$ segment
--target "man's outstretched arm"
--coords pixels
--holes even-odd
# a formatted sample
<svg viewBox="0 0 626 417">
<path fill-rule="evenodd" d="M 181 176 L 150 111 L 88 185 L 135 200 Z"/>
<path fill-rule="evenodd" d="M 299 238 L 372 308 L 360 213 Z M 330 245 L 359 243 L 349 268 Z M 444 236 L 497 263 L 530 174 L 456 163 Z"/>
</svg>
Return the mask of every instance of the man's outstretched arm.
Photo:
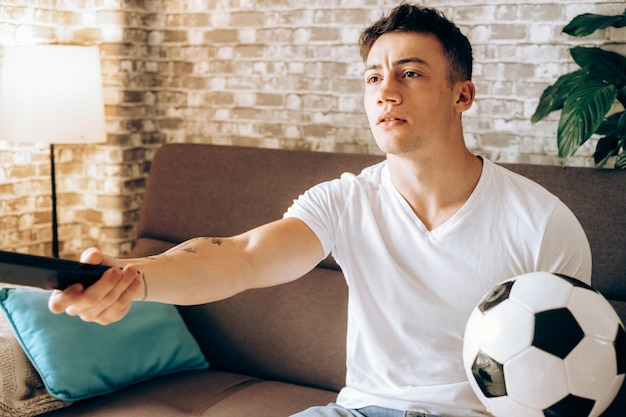
<svg viewBox="0 0 626 417">
<path fill-rule="evenodd" d="M 183 305 L 199 304 L 223 299 L 248 289 L 272 286 L 295 280 L 313 268 L 323 257 L 323 250 L 320 242 L 311 229 L 298 219 L 287 218 L 264 225 L 237 236 L 226 238 L 212 237 L 191 239 L 159 255 L 134 259 L 114 259 L 96 250 L 86 250 L 80 261 L 91 263 L 104 263 L 112 266 L 96 283 L 86 289 L 79 285 L 75 285 L 63 291 L 55 291 L 50 298 L 49 305 L 52 312 L 81 316 L 82 320 L 108 324 L 121 319 L 128 311 L 133 301 L 144 300 Z"/>
</svg>

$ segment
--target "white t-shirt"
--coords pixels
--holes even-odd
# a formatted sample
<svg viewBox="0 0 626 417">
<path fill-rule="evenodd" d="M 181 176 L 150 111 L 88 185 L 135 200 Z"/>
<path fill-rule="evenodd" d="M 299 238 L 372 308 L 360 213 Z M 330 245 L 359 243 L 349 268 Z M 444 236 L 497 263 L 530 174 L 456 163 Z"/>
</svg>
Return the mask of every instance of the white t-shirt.
<svg viewBox="0 0 626 417">
<path fill-rule="evenodd" d="M 425 402 L 470 409 L 484 410 L 467 381 L 462 361 L 462 339 L 467 318 L 480 299 L 499 282 L 524 273 L 539 271 L 560 272 L 590 283 L 591 271 L 591 255 L 589 245 L 582 228 L 572 212 L 557 198 L 535 183 L 485 159 L 481 177 L 473 193 L 461 209 L 443 224 L 429 232 L 391 182 L 386 161 L 365 169 L 358 175 L 344 174 L 338 179 L 317 185 L 298 198 L 284 216 L 302 219 L 314 232 L 323 246 L 325 254 L 332 253 L 345 275 L 349 288 L 346 385 L 339 394 L 337 402 L 346 408 L 358 408 L 370 405 L 406 410 L 420 410 Z"/>
</svg>

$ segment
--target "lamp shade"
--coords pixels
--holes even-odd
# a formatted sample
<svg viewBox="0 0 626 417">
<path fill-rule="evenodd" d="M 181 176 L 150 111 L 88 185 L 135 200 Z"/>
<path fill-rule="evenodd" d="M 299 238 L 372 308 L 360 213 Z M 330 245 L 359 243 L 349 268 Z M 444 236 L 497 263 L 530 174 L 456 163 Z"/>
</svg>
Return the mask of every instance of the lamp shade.
<svg viewBox="0 0 626 417">
<path fill-rule="evenodd" d="M 106 138 L 102 83 L 99 54 L 97 47 L 58 45 L 16 45 L 3 47 L 3 56 L 0 68 L 0 140 L 15 142 L 43 142 L 53 144 L 104 142 Z"/>
</svg>

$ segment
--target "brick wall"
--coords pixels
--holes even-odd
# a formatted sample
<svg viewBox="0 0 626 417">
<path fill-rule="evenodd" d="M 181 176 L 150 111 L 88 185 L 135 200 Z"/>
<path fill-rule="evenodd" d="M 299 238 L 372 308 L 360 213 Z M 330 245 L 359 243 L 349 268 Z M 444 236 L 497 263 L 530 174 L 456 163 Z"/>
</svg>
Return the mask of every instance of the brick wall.
<svg viewBox="0 0 626 417">
<path fill-rule="evenodd" d="M 61 43 L 99 46 L 103 70 L 108 139 L 106 144 L 93 146 L 57 145 L 58 184 L 61 256 L 75 258 L 85 246 L 96 245 L 113 254 L 128 252 L 131 247 L 146 177 L 154 150 L 164 142 L 194 142 L 348 152 L 376 152 L 362 109 L 361 63 L 355 45 L 362 27 L 399 2 L 388 0 L 311 0 L 307 2 L 279 0 L 45 0 L 0 0 L 0 43 Z M 572 67 L 567 48 L 582 43 L 603 44 L 626 55 L 626 33 L 615 30 L 583 40 L 571 39 L 559 31 L 573 16 L 585 12 L 616 14 L 624 11 L 624 1 L 434 0 L 423 3 L 440 8 L 460 26 L 474 44 L 477 102 L 464 118 L 467 142 L 471 149 L 495 160 L 557 164 L 555 144 L 556 117 L 532 126 L 529 121 L 542 90 Z M 50 254 L 50 220 L 48 148 L 44 145 L 20 145 L 0 141 L 0 249 Z M 570 165 L 591 165 L 592 143 L 571 159 Z"/>
</svg>

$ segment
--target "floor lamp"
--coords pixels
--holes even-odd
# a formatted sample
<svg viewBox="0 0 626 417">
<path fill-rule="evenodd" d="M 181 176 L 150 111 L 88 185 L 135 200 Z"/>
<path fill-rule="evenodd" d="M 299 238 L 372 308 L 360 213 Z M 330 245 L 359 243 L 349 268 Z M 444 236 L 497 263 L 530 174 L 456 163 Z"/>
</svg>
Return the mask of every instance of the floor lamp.
<svg viewBox="0 0 626 417">
<path fill-rule="evenodd" d="M 31 143 L 42 142 L 50 145 L 50 164 L 52 203 L 52 255 L 58 258 L 59 252 L 55 163 L 55 144 L 80 144 L 104 142 L 106 138 L 103 97 L 99 52 L 97 47 L 58 45 L 21 45 L 3 47 L 0 62 L 0 140 Z"/>
</svg>

